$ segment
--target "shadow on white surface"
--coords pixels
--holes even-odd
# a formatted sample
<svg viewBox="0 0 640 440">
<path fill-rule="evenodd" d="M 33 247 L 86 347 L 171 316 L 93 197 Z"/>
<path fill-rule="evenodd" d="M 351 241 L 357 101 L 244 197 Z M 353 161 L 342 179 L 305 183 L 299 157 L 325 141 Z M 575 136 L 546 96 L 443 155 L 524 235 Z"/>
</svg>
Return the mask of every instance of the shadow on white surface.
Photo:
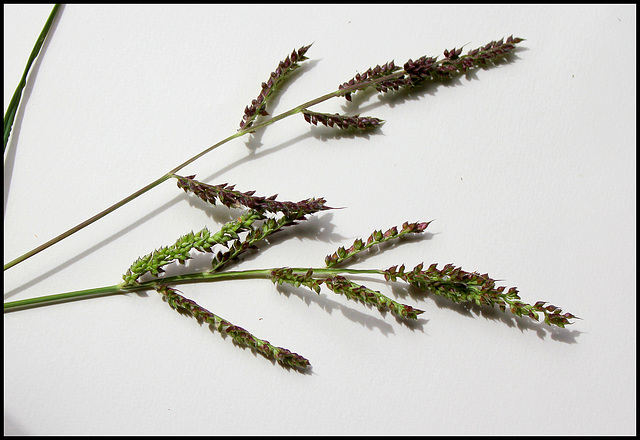
<svg viewBox="0 0 640 440">
<path fill-rule="evenodd" d="M 4 416 L 4 435 L 23 436 L 30 435 L 23 427 L 16 422 L 10 414 L 9 415 L 5 407 Z"/>
</svg>

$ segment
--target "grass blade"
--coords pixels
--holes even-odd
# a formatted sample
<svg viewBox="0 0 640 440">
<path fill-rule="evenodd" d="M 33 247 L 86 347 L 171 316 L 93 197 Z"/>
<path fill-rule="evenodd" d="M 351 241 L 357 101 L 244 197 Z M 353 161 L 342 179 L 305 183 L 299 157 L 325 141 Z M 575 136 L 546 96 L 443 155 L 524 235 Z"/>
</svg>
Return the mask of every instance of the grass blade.
<svg viewBox="0 0 640 440">
<path fill-rule="evenodd" d="M 61 5 L 59 4 L 55 4 L 51 13 L 43 28 L 42 32 L 38 38 L 29 58 L 21 79 L 13 95 L 4 117 L 4 144 L 3 153 L 5 152 L 12 127 L 21 99 L 23 90 L 26 86 L 26 82 L 29 71 L 34 61 L 38 55 L 50 29 L 51 25 L 59 10 Z"/>
</svg>

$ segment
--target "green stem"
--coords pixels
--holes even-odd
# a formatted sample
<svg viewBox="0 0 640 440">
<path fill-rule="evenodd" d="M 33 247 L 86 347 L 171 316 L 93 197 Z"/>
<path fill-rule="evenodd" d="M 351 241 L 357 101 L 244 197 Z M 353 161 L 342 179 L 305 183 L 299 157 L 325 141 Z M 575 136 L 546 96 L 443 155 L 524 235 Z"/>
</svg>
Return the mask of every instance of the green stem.
<svg viewBox="0 0 640 440">
<path fill-rule="evenodd" d="M 23 90 L 25 88 L 28 74 L 35 59 L 38 55 L 45 40 L 55 17 L 56 16 L 61 5 L 59 4 L 55 4 L 50 15 L 43 28 L 40 35 L 37 40 L 29 58 L 27 64 L 20 81 L 13 95 L 4 117 L 4 143 L 3 154 L 6 150 L 8 141 L 21 99 Z"/>
<path fill-rule="evenodd" d="M 87 226 L 108 214 L 118 208 L 148 191 L 171 177 L 171 174 L 167 174 L 158 179 L 108 208 L 81 223 L 56 237 L 4 265 L 4 270 L 5 270 L 36 254 Z"/>
<path fill-rule="evenodd" d="M 172 177 L 172 175 L 201 157 L 224 144 L 234 139 L 263 128 L 280 120 L 298 113 L 307 108 L 337 96 L 339 96 L 351 91 L 362 89 L 383 81 L 386 81 L 400 77 L 406 73 L 403 70 L 395 73 L 373 80 L 341 89 L 335 91 L 306 102 L 290 110 L 249 128 L 241 130 L 211 146 L 192 157 L 154 181 L 108 208 L 61 234 L 4 265 L 4 271 L 29 258 L 56 243 L 80 230 L 162 183 Z"/>
<path fill-rule="evenodd" d="M 36 307 L 86 299 L 153 289 L 158 284 L 183 284 L 187 283 L 247 279 L 270 279 L 273 269 L 251 269 L 253 270 L 233 271 L 215 273 L 207 272 L 181 275 L 163 278 L 128 286 L 121 284 L 82 290 L 38 297 L 4 303 L 4 313 Z M 344 273 L 355 274 L 383 274 L 381 270 L 371 269 L 316 268 L 312 268 L 314 275 L 332 275 Z M 309 268 L 293 268 L 295 274 L 306 274 Z"/>
</svg>

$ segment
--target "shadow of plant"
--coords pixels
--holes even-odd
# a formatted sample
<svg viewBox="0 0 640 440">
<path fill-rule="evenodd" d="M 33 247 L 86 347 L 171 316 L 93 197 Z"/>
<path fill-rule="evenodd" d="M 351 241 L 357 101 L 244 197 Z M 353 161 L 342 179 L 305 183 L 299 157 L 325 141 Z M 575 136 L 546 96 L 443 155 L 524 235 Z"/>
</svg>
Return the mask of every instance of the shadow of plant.
<svg viewBox="0 0 640 440">
<path fill-rule="evenodd" d="M 382 318 L 357 310 L 356 307 L 365 307 L 372 311 L 372 306 L 360 304 L 355 304 L 352 306 L 347 306 L 337 301 L 332 300 L 326 295 L 322 294 L 317 294 L 309 289 L 299 288 L 289 285 L 282 285 L 276 284 L 275 287 L 278 292 L 289 298 L 294 296 L 304 301 L 307 306 L 315 305 L 332 316 L 334 311 L 338 311 L 349 320 L 370 330 L 379 330 L 385 337 L 394 334 L 393 326 L 384 320 L 391 313 L 380 312 Z M 423 326 L 429 321 L 424 319 L 412 320 L 394 317 L 396 322 L 406 326 L 415 331 L 423 331 Z"/>
</svg>

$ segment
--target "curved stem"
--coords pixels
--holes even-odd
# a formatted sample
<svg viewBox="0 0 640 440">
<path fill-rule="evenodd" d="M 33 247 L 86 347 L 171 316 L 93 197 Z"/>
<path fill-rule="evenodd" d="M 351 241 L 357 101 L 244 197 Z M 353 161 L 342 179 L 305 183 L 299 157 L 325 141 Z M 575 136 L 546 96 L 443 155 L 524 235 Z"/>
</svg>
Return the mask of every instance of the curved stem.
<svg viewBox="0 0 640 440">
<path fill-rule="evenodd" d="M 121 284 L 82 290 L 38 297 L 4 303 L 4 313 L 36 307 L 86 299 L 153 289 L 157 284 L 183 284 L 187 283 L 247 279 L 270 279 L 273 269 L 251 269 L 253 270 L 233 271 L 214 273 L 206 272 L 174 276 L 145 282 L 130 286 L 125 286 Z M 351 269 L 329 268 L 312 268 L 314 275 L 331 275 L 343 273 L 356 274 L 382 274 L 382 271 L 373 269 Z M 304 274 L 310 269 L 306 268 L 294 268 L 293 271 L 298 274 Z"/>
<path fill-rule="evenodd" d="M 176 172 L 208 153 L 222 145 L 234 139 L 263 128 L 280 120 L 298 113 L 307 108 L 337 96 L 343 95 L 348 92 L 363 89 L 379 82 L 388 81 L 402 76 L 406 73 L 403 70 L 392 74 L 331 92 L 314 99 L 306 102 L 283 113 L 254 126 L 241 130 L 211 146 L 190 158 L 154 181 L 137 191 L 106 209 L 45 243 L 37 247 L 4 265 L 4 271 L 29 258 L 56 243 L 75 233 L 143 194 L 167 180 Z"/>
</svg>

